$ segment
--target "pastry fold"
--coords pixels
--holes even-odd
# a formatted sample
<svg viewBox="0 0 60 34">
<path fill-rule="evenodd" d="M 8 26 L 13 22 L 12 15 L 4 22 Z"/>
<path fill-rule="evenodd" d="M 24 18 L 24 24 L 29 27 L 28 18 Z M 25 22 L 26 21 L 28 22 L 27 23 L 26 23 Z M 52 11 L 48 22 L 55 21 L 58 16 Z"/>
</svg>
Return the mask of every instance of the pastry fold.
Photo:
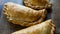
<svg viewBox="0 0 60 34">
<path fill-rule="evenodd" d="M 55 26 L 52 20 L 50 19 L 46 21 L 39 24 L 34 25 L 24 29 L 11 33 L 13 34 L 54 34 L 55 28 Z"/>
<path fill-rule="evenodd" d="M 39 10 L 34 10 L 30 8 L 17 4 L 16 3 L 8 2 L 9 3 L 5 3 L 4 8 L 4 13 L 8 19 L 8 21 L 14 23 L 12 24 L 16 24 L 24 26 L 29 26 L 37 24 L 42 22 L 46 16 L 47 12 L 45 9 Z"/>
</svg>

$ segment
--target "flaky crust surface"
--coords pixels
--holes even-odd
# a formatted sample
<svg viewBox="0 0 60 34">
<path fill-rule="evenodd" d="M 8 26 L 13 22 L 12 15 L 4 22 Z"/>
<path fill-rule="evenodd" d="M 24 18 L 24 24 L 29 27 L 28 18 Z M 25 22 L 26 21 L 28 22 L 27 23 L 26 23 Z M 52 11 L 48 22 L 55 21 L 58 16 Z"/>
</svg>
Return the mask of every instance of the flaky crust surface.
<svg viewBox="0 0 60 34">
<path fill-rule="evenodd" d="M 12 24 L 16 24 L 24 26 L 31 26 L 42 22 L 46 16 L 47 13 L 45 9 L 41 10 L 36 11 L 38 10 L 34 10 L 30 8 L 23 6 L 21 6 L 21 5 L 9 2 L 5 4 L 4 7 L 4 13 L 8 19 L 8 21 L 14 23 Z"/>
</svg>

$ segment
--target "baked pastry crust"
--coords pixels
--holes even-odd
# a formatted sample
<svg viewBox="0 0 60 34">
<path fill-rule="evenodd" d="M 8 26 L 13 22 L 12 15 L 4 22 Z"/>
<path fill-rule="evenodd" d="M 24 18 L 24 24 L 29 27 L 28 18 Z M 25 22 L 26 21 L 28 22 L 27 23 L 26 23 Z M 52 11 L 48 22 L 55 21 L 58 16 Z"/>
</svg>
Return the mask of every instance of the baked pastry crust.
<svg viewBox="0 0 60 34">
<path fill-rule="evenodd" d="M 8 21 L 14 23 L 12 24 L 16 24 L 24 26 L 29 26 L 37 24 L 42 22 L 46 16 L 47 13 L 45 9 L 37 11 L 38 10 L 34 10 L 30 8 L 23 6 L 20 5 L 15 3 L 9 2 L 7 3 L 5 3 L 4 8 L 4 13 L 8 19 Z"/>
<path fill-rule="evenodd" d="M 46 21 L 39 24 L 34 25 L 24 29 L 11 33 L 13 34 L 54 34 L 55 28 L 55 26 L 52 20 L 50 19 Z"/>
<path fill-rule="evenodd" d="M 51 8 L 52 4 L 48 1 L 50 0 L 23 0 L 24 5 L 31 8 L 36 9 L 46 9 Z"/>
</svg>

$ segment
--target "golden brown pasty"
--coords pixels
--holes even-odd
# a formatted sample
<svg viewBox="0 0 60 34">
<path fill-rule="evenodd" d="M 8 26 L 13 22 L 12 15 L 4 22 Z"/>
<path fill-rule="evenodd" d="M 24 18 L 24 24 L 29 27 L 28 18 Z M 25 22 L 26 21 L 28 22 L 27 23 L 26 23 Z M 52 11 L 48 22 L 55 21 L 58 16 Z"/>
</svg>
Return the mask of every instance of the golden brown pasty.
<svg viewBox="0 0 60 34">
<path fill-rule="evenodd" d="M 17 4 L 16 3 L 8 2 L 9 3 L 5 3 L 4 8 L 4 14 L 7 16 L 8 20 L 9 21 L 15 24 L 18 24 L 24 26 L 29 26 L 40 23 L 43 21 L 46 16 L 46 12 L 47 13 L 45 9 L 37 11 L 38 10 L 34 10 L 30 8 Z"/>
<path fill-rule="evenodd" d="M 34 25 L 24 29 L 11 33 L 13 34 L 54 34 L 55 29 L 55 25 L 54 25 L 52 20 L 50 20 L 52 19 L 48 20 L 39 24 Z"/>
<path fill-rule="evenodd" d="M 44 9 L 50 8 L 52 4 L 48 1 L 50 0 L 22 0 L 24 1 L 24 5 L 34 9 L 43 9 L 46 8 Z"/>
</svg>

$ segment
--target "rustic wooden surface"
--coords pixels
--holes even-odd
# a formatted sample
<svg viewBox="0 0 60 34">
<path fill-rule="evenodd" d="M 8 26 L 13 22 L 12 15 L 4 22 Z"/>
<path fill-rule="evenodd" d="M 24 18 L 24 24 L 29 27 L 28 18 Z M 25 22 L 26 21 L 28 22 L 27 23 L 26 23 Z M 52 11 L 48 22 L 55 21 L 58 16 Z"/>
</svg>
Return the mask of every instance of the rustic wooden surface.
<svg viewBox="0 0 60 34">
<path fill-rule="evenodd" d="M 22 3 L 23 5 L 22 0 L 15 0 L 17 1 L 13 0 L 0 0 L 0 34 L 10 34 L 15 31 L 21 29 L 26 28 L 18 25 L 16 25 L 9 23 L 8 22 L 2 12 L 3 7 L 4 3 L 9 2 L 14 2 L 22 5 Z M 52 18 L 53 19 L 56 26 L 56 30 L 55 34 L 60 34 L 60 0 L 51 0 L 51 1 L 53 5 L 51 10 L 48 10 L 48 13 L 46 19 L 48 19 Z"/>
</svg>

